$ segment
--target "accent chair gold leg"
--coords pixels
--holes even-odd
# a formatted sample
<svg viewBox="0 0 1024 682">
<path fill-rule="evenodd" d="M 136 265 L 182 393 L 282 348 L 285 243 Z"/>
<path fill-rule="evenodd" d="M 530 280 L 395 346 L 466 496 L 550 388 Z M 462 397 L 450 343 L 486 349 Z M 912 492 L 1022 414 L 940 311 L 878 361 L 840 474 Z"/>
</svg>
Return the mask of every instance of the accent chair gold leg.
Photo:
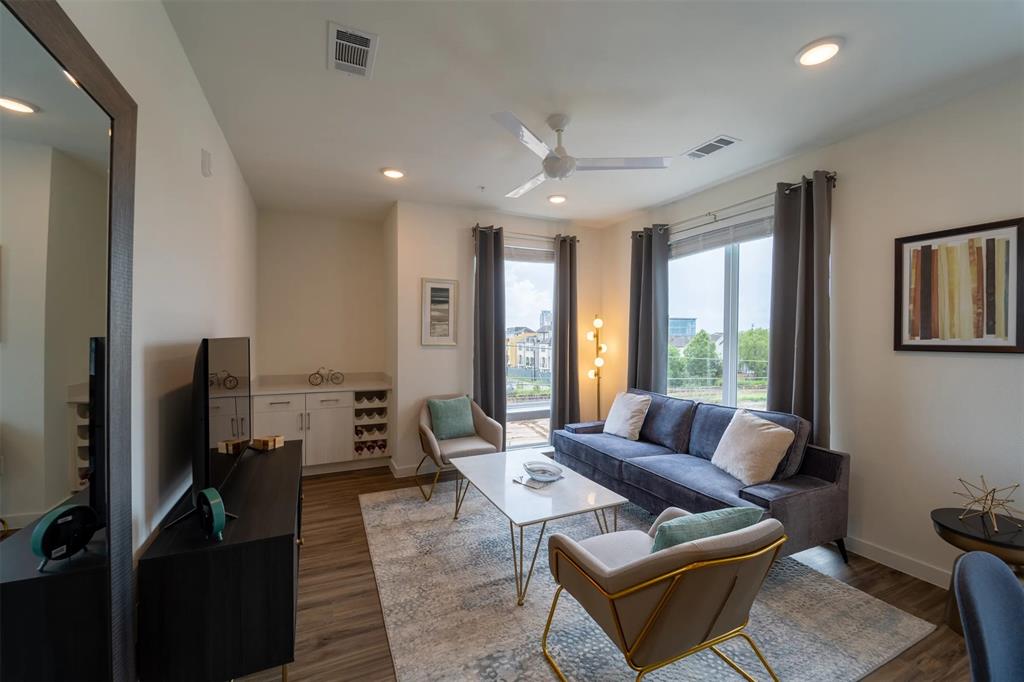
<svg viewBox="0 0 1024 682">
<path fill-rule="evenodd" d="M 435 474 L 429 489 L 425 491 L 423 486 L 420 481 L 420 470 L 429 457 L 425 455 L 421 460 L 418 466 L 414 477 L 417 485 L 425 501 L 429 501 L 431 498 L 441 473 L 441 469 L 439 467 Z"/>
<path fill-rule="evenodd" d="M 738 673 L 748 682 L 756 682 L 756 680 L 732 659 L 723 652 L 716 646 L 709 646 L 710 650 L 714 653 Z"/>
<path fill-rule="evenodd" d="M 548 638 L 554 615 L 563 587 L 559 585 L 554 595 L 542 637 L 542 651 L 547 661 L 561 682 L 567 682 L 566 678 L 553 658 L 548 649 Z"/>
<path fill-rule="evenodd" d="M 752 638 L 745 632 L 740 632 L 739 636 L 745 639 L 771 677 L 774 682 L 779 682 L 779 679 L 761 651 Z"/>
</svg>

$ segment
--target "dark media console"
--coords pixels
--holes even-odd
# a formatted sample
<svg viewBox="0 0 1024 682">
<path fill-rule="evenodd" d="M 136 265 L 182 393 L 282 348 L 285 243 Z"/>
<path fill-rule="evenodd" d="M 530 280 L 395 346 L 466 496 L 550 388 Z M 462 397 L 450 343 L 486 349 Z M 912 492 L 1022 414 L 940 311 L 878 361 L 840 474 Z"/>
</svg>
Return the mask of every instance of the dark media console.
<svg viewBox="0 0 1024 682">
<path fill-rule="evenodd" d="M 238 520 L 228 520 L 221 542 L 206 538 L 196 517 L 162 530 L 138 563 L 139 625 L 139 671 L 141 680 L 227 680 L 294 661 L 298 566 L 301 532 L 301 441 L 289 441 L 281 448 L 264 453 L 248 449 L 219 493 Z M 193 501 L 187 494 L 166 517 L 173 520 L 189 509 Z"/>
</svg>

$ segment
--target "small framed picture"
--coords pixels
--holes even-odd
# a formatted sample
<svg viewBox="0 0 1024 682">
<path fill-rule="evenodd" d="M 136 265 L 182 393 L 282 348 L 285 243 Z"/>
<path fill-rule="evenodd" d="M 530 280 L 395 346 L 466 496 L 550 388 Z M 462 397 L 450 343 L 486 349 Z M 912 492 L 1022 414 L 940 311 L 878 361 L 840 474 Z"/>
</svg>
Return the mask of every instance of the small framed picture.
<svg viewBox="0 0 1024 682">
<path fill-rule="evenodd" d="M 1008 220 L 899 238 L 895 240 L 895 274 L 894 349 L 898 351 L 936 351 L 1024 353 L 1024 281 L 1020 278 L 1024 267 L 1024 250 L 1020 247 L 1024 236 L 1024 217 Z"/>
<path fill-rule="evenodd" d="M 456 346 L 458 299 L 458 280 L 422 278 L 421 283 L 422 295 L 421 330 L 421 346 Z"/>
</svg>

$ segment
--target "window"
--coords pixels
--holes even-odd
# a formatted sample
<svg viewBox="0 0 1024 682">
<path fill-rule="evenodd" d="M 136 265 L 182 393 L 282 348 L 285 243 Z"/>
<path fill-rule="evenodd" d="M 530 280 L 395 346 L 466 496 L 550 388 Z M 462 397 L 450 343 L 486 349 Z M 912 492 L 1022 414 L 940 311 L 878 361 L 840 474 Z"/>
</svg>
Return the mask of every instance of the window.
<svg viewBox="0 0 1024 682">
<path fill-rule="evenodd" d="M 759 217 L 730 225 L 719 224 L 670 242 L 669 286 L 668 393 L 675 396 L 754 409 L 764 409 L 766 405 L 772 242 L 770 209 L 765 209 Z"/>
<path fill-rule="evenodd" d="M 537 242 L 525 246 L 507 245 L 505 256 L 506 328 L 506 382 L 507 448 L 511 448 L 542 445 L 548 443 L 551 396 L 551 357 L 554 274 L 553 251 L 537 248 Z"/>
</svg>

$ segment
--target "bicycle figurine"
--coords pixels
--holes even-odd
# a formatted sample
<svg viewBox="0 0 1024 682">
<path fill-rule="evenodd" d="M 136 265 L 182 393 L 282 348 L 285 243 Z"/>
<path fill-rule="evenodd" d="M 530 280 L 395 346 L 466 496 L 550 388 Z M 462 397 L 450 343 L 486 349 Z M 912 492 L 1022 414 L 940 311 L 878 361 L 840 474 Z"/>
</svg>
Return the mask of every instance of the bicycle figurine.
<svg viewBox="0 0 1024 682">
<path fill-rule="evenodd" d="M 233 390 L 239 386 L 239 379 L 226 370 L 214 373 L 210 373 L 209 378 L 209 383 L 210 387 L 218 387 L 222 386 L 228 390 Z"/>
<path fill-rule="evenodd" d="M 310 374 L 307 381 L 313 386 L 320 386 L 326 381 L 332 384 L 342 384 L 344 380 L 344 374 L 332 369 L 328 369 L 324 367 L 320 367 L 316 372 Z"/>
</svg>

